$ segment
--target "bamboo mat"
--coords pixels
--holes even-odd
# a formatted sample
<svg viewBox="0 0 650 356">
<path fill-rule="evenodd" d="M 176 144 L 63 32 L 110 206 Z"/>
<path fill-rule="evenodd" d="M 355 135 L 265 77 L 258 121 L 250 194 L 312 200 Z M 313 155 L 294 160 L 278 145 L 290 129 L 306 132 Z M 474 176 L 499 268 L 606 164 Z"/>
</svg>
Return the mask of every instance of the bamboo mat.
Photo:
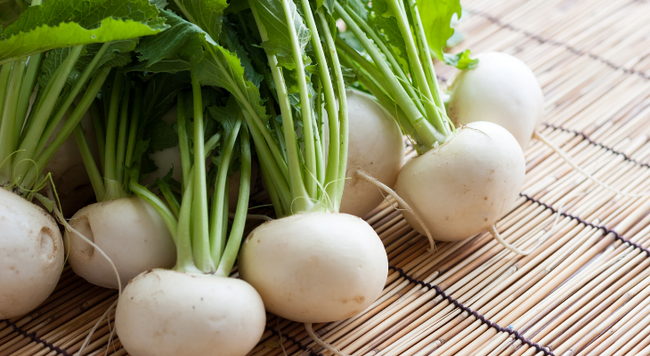
<svg viewBox="0 0 650 356">
<path fill-rule="evenodd" d="M 383 296 L 362 315 L 340 322 L 313 326 L 318 336 L 350 355 L 650 355 L 650 214 L 650 199 L 622 197 L 593 184 L 540 142 L 534 140 L 526 152 L 527 172 L 525 185 L 515 209 L 499 223 L 499 230 L 507 241 L 525 249 L 550 232 L 542 247 L 525 258 L 506 251 L 489 235 L 483 234 L 459 243 L 438 243 L 436 252 L 429 252 L 427 239 L 414 232 L 388 202 L 382 205 L 366 217 L 382 238 L 389 256 L 390 270 Z M 466 37 L 459 47 L 472 49 L 474 53 L 491 50 L 505 51 L 525 61 L 535 72 L 546 96 L 545 123 L 537 129 L 572 155 L 579 164 L 603 182 L 633 194 L 650 190 L 650 1 L 572 0 L 467 0 L 463 4 L 468 17 L 458 27 Z M 112 310 L 107 312 L 116 299 L 116 292 L 89 285 L 66 268 L 55 292 L 41 308 L 24 318 L 0 321 L 0 355 L 73 355 L 79 350 L 90 330 L 96 328 L 83 355 L 127 355 L 112 331 Z M 302 325 L 268 315 L 267 331 L 251 355 L 329 355 L 309 338 Z M 454 75 L 450 68 L 437 69 L 443 83 Z"/>
</svg>

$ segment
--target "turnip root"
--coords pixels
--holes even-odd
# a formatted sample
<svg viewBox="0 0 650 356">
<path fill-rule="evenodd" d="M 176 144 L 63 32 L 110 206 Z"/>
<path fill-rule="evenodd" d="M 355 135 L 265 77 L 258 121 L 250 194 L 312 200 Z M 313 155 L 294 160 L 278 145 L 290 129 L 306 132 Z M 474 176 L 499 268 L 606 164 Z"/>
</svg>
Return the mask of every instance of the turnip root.
<svg viewBox="0 0 650 356">
<path fill-rule="evenodd" d="M 0 320 L 20 316 L 29 312 L 45 301 L 54 289 L 58 281 L 64 262 L 64 251 L 59 229 L 53 218 L 40 208 L 15 194 L 0 187 Z"/>
<path fill-rule="evenodd" d="M 488 52 L 477 55 L 479 62 L 476 68 L 459 72 L 450 88 L 451 96 L 448 106 L 448 114 L 453 123 L 458 126 L 477 121 L 489 121 L 500 125 L 513 134 L 523 149 L 527 148 L 536 126 L 540 124 L 543 116 L 544 106 L 543 94 L 540 86 L 533 72 L 525 63 L 513 56 L 504 53 L 494 52 Z"/>
<path fill-rule="evenodd" d="M 155 267 L 172 268 L 176 260 L 176 250 L 172 236 L 160 216 L 148 203 L 137 197 L 128 197 L 93 204 L 79 210 L 70 220 L 70 225 L 77 231 L 92 241 L 110 257 L 118 270 L 122 285 L 144 271 Z M 69 240 L 70 251 L 68 260 L 74 272 L 91 283 L 107 288 L 118 288 L 117 276 L 109 262 L 90 245 L 74 232 L 67 232 L 66 236 Z"/>
<path fill-rule="evenodd" d="M 132 356 L 161 356 L 194 355 L 239 356 L 244 355 L 257 344 L 265 329 L 265 311 L 261 298 L 251 286 L 242 280 L 176 271 L 155 269 L 141 274 L 129 283 L 122 294 L 116 310 L 116 329 L 121 342 Z"/>
<path fill-rule="evenodd" d="M 354 90 L 347 90 L 347 97 L 349 124 L 349 145 L 345 186 L 340 208 L 340 212 L 363 217 L 383 201 L 383 195 L 377 187 L 364 180 L 359 179 L 355 174 L 357 170 L 363 171 L 390 187 L 394 186 L 400 169 L 404 163 L 404 144 L 403 137 L 395 121 L 370 95 Z"/>
<path fill-rule="evenodd" d="M 424 221 L 434 240 L 445 241 L 456 241 L 467 238 L 486 230 L 512 209 L 523 184 L 525 172 L 525 159 L 522 151 L 515 138 L 505 129 L 496 124 L 488 122 L 474 122 L 462 128 L 445 143 L 407 162 L 398 176 L 396 191 Z M 423 233 L 423 229 L 415 220 L 410 212 L 402 211 L 405 218 L 417 232 Z"/>
<path fill-rule="evenodd" d="M 309 213 L 295 215 L 265 223 L 254 230 L 243 243 L 239 263 L 240 277 L 250 283 L 261 295 L 267 310 L 287 319 L 307 323 L 326 322 L 344 319 L 360 313 L 376 300 L 383 289 L 388 270 L 388 263 L 384 247 L 374 230 L 360 218 L 346 214 L 326 213 Z"/>
</svg>

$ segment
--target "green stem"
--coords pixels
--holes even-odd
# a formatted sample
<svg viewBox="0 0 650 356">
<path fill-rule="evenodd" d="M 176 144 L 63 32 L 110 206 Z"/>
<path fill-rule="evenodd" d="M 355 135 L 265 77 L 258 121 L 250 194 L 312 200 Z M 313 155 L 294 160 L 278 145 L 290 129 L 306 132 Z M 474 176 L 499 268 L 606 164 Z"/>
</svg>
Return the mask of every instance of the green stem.
<svg viewBox="0 0 650 356">
<path fill-rule="evenodd" d="M 238 200 L 234 218 L 230 234 L 223 255 L 216 271 L 216 275 L 226 277 L 230 274 L 238 253 L 241 243 L 243 237 L 250 196 L 251 174 L 251 167 L 252 163 L 249 134 L 247 128 L 243 127 L 241 131 L 241 156 L 240 183 Z"/>
<path fill-rule="evenodd" d="M 215 265 L 219 265 L 225 242 L 228 222 L 227 218 L 228 204 L 227 188 L 229 167 L 231 163 L 233 150 L 237 140 L 242 122 L 242 115 L 239 116 L 226 141 L 221 154 L 221 161 L 218 170 L 212 203 L 211 215 L 210 242 L 211 254 Z"/>
<path fill-rule="evenodd" d="M 95 100 L 92 104 L 90 110 L 91 115 L 93 122 L 95 134 L 96 143 L 100 159 L 100 167 L 104 167 L 105 145 L 105 131 L 104 124 L 97 102 L 99 101 Z"/>
<path fill-rule="evenodd" d="M 192 228 L 193 254 L 197 268 L 206 274 L 214 271 L 215 267 L 210 255 L 209 227 L 208 212 L 206 174 L 205 160 L 203 108 L 202 104 L 201 87 L 193 67 L 190 71 L 191 75 L 193 96 L 194 126 L 194 135 L 193 139 L 194 159 L 193 165 L 194 173 L 194 193 L 192 197 L 193 202 L 192 215 Z"/>
<path fill-rule="evenodd" d="M 338 114 L 339 136 L 336 138 L 330 133 L 330 147 L 335 143 L 340 145 L 339 150 L 337 172 L 336 179 L 332 181 L 326 181 L 326 185 L 334 185 L 336 188 L 330 196 L 334 212 L 338 212 L 343 195 L 347 166 L 349 127 L 346 91 L 340 62 L 338 57 L 334 39 L 328 30 L 326 18 L 321 11 L 319 15 L 327 49 L 329 53 L 336 86 L 339 108 Z"/>
<path fill-rule="evenodd" d="M 362 56 L 345 42 L 338 37 L 335 42 L 338 50 L 342 51 L 346 55 L 350 57 L 352 61 L 356 62 L 359 65 L 351 68 L 364 69 L 376 84 L 379 87 L 390 96 L 394 97 L 395 95 L 391 87 L 385 79 L 383 73 L 379 71 L 376 65 L 375 65 Z"/>
<path fill-rule="evenodd" d="M 206 159 L 210 157 L 212 150 L 214 150 L 218 145 L 221 138 L 221 134 L 220 133 L 216 133 L 205 142 Z"/>
<path fill-rule="evenodd" d="M 429 150 L 429 148 L 425 147 L 419 139 L 417 133 L 411 124 L 403 110 L 395 103 L 393 99 L 386 94 L 382 88 L 377 85 L 374 81 L 362 67 L 353 61 L 345 53 L 339 57 L 346 66 L 350 68 L 358 68 L 356 74 L 357 80 L 367 88 L 377 100 L 382 107 L 397 120 L 397 122 L 401 129 L 401 131 L 410 137 L 415 141 L 414 145 L 419 154 L 423 153 Z"/>
<path fill-rule="evenodd" d="M 36 165 L 26 175 L 21 185 L 25 188 L 30 188 L 34 184 L 41 173 L 43 168 L 47 165 L 57 151 L 79 123 L 84 114 L 88 111 L 91 105 L 105 81 L 110 71 L 110 67 L 105 67 L 99 70 L 88 87 L 84 95 L 73 112 L 66 121 L 62 128 L 56 135 L 54 139 L 43 151 L 36 160 Z"/>
<path fill-rule="evenodd" d="M 433 97 L 436 107 L 445 110 L 445 107 L 441 95 L 441 91 L 439 87 L 435 73 L 435 68 L 433 64 L 432 57 L 429 46 L 426 39 L 426 35 L 424 31 L 424 27 L 421 21 L 416 2 L 411 0 L 404 0 L 410 3 L 406 5 L 410 10 L 410 18 L 413 19 L 414 28 L 419 52 L 421 58 L 425 58 L 426 61 L 424 67 L 429 85 L 433 93 Z M 445 113 L 444 117 L 450 126 L 454 127 L 450 120 L 448 120 Z"/>
<path fill-rule="evenodd" d="M 80 45 L 71 48 L 70 52 L 62 63 L 57 69 L 46 87 L 44 94 L 39 101 L 37 108 L 26 133 L 20 145 L 19 150 L 13 163 L 13 170 L 17 177 L 24 177 L 27 171 L 31 169 L 31 165 L 27 164 L 17 167 L 26 160 L 33 160 L 40 153 L 37 149 L 49 120 L 52 111 L 68 78 L 71 71 L 82 53 L 84 46 Z"/>
<path fill-rule="evenodd" d="M 275 84 L 283 123 L 282 128 L 287 150 L 287 157 L 286 157 L 289 173 L 289 185 L 291 193 L 291 200 L 283 203 L 286 204 L 285 212 L 292 214 L 309 210 L 313 204 L 303 182 L 298 150 L 297 137 L 294 128 L 294 124 L 292 113 L 285 82 L 276 56 L 271 54 L 267 53 L 267 57 L 269 65 Z M 249 4 L 251 9 L 263 42 L 268 40 L 268 36 L 264 27 L 259 18 L 259 15 L 254 1 L 249 0 Z M 268 163 L 261 161 L 263 165 Z"/>
<path fill-rule="evenodd" d="M 182 180 L 181 184 L 183 192 L 189 183 L 189 178 L 191 165 L 189 141 L 185 115 L 186 107 L 185 97 L 182 92 L 178 97 L 177 104 L 177 122 L 179 142 L 179 149 L 181 157 Z"/>
<path fill-rule="evenodd" d="M 129 180 L 129 189 L 137 196 L 144 200 L 153 207 L 163 220 L 167 227 L 175 243 L 178 245 L 178 239 L 177 235 L 178 229 L 178 222 L 176 218 L 176 214 L 171 211 L 164 202 L 163 202 L 154 194 L 145 187 L 139 184 L 134 180 Z"/>
<path fill-rule="evenodd" d="M 418 91 L 423 97 L 423 102 L 427 115 L 426 119 L 435 127 L 437 131 L 446 137 L 450 133 L 444 119 L 436 107 L 434 99 L 418 54 L 418 49 L 413 39 L 413 35 L 404 10 L 400 4 L 400 0 L 387 0 L 388 4 L 394 13 L 399 15 L 395 16 L 406 47 L 408 59 L 411 67 L 411 74 L 414 79 Z"/>
<path fill-rule="evenodd" d="M 282 0 L 282 4 L 285 12 L 287 26 L 291 42 L 293 59 L 296 66 L 295 71 L 299 89 L 300 97 L 300 104 L 303 127 L 304 149 L 305 163 L 307 172 L 303 176 L 306 191 L 311 199 L 317 198 L 317 181 L 315 177 L 317 173 L 313 123 L 311 102 L 303 58 L 303 52 L 299 45 L 296 30 L 294 26 L 294 20 L 290 6 L 290 0 Z M 309 27 L 312 32 L 312 44 L 314 44 L 314 50 L 318 53 L 317 47 L 320 45 L 318 33 L 312 17 Z M 304 14 L 308 19 L 312 15 L 308 0 L 302 0 Z M 318 67 L 327 69 L 327 61 L 320 62 L 321 57 L 318 57 Z"/>
<path fill-rule="evenodd" d="M 8 63 L 0 67 L 0 113 L 4 112 L 4 106 L 8 84 L 12 71 L 13 63 Z M 0 186 L 6 185 L 11 179 L 11 156 L 4 156 L 0 155 Z M 11 146 L 10 141 L 0 139 L 0 151 L 5 152 L 13 152 L 12 149 L 15 150 L 15 147 Z M 14 133 L 9 133 L 3 132 L 1 128 L 0 129 L 0 138 Z M 0 120 L 0 127 L 2 123 Z"/>
<path fill-rule="evenodd" d="M 12 71 L 13 66 L 13 62 L 0 66 L 0 112 L 2 112 L 4 106 L 6 94 L 7 94 L 8 83 L 10 79 Z"/>
<path fill-rule="evenodd" d="M 94 159 L 91 151 L 83 131 L 81 124 L 78 124 L 73 132 L 87 173 L 94 191 L 97 201 L 101 201 L 107 195 L 103 184 L 103 179 Z"/>
<path fill-rule="evenodd" d="M 394 72 L 397 76 L 402 86 L 414 100 L 414 103 L 417 105 L 420 112 L 424 113 L 425 111 L 420 100 L 417 100 L 419 97 L 412 86 L 410 81 L 400 65 L 399 65 L 392 52 L 388 48 L 383 40 L 377 35 L 376 31 L 373 31 L 368 24 L 353 11 L 348 11 L 348 13 L 358 26 L 371 38 L 388 61 Z M 336 39 L 339 43 L 344 41 Z M 354 50 L 350 48 L 354 53 L 358 55 Z M 365 61 L 365 58 L 358 56 L 362 59 Z M 350 53 L 347 49 L 345 53 Z"/>
<path fill-rule="evenodd" d="M 168 184 L 165 182 L 158 184 L 158 189 L 161 193 L 167 202 L 167 204 L 170 208 L 176 218 L 178 218 L 180 211 L 180 203 Z"/>
<path fill-rule="evenodd" d="M 336 98 L 326 56 L 322 45 L 318 27 L 311 11 L 310 5 L 308 0 L 301 0 L 307 24 L 312 34 L 312 45 L 315 53 L 322 85 L 325 97 L 325 104 L 328 117 L 329 141 L 327 161 L 323 183 L 326 193 L 330 194 L 335 186 L 327 184 L 337 179 L 337 173 L 341 155 L 340 148 L 340 140 L 339 136 L 341 131 L 338 120 L 339 110 L 346 109 L 340 105 L 346 105 L 340 99 L 339 104 L 339 109 L 336 108 Z M 321 29 L 325 36 L 329 33 L 327 25 L 321 24 Z M 314 135 L 310 131 L 308 135 Z M 314 170 L 313 174 L 318 174 Z M 335 71 L 336 67 L 331 69 Z"/>
<path fill-rule="evenodd" d="M 18 109 L 18 100 L 23 81 L 26 58 L 13 62 L 13 66 L 6 90 L 4 105 L 0 114 L 0 160 L 6 160 L 4 164 L 11 168 L 11 155 L 16 149 L 18 136 L 15 136 L 16 127 L 22 125 L 24 119 L 16 116 Z"/>
<path fill-rule="evenodd" d="M 126 159 L 127 133 L 129 117 L 129 105 L 131 94 L 131 88 L 130 81 L 127 81 L 122 95 L 122 99 L 120 105 L 119 125 L 118 128 L 117 143 L 115 157 L 115 167 L 114 178 L 121 187 L 123 184 L 124 170 Z"/>
<path fill-rule="evenodd" d="M 20 120 L 26 120 L 27 112 L 28 112 L 31 95 L 33 94 L 37 76 L 40 68 L 40 63 L 42 52 L 29 57 L 27 63 L 27 68 L 20 94 L 18 107 L 18 111 L 16 115 Z M 19 137 L 22 129 L 22 125 L 16 125 L 15 137 Z"/>
<path fill-rule="evenodd" d="M 261 143 L 256 145 L 256 149 L 257 153 L 266 155 L 267 151 L 272 158 L 267 164 L 276 166 L 272 170 L 281 174 L 285 182 L 289 181 L 288 167 L 284 160 L 284 156 L 266 128 L 265 121 L 260 118 L 257 112 L 248 100 L 248 96 L 242 92 L 242 90 L 231 76 L 229 69 L 223 67 L 218 59 L 215 62 L 223 76 L 233 90 L 233 94 L 240 105 L 248 115 L 244 115 L 253 136 L 260 135 L 264 137 L 264 141 L 258 141 Z M 218 58 L 211 48 L 207 47 L 208 52 L 215 58 Z"/>
<path fill-rule="evenodd" d="M 116 73 L 110 100 L 110 104 L 106 128 L 105 158 L 104 159 L 105 164 L 103 172 L 105 179 L 115 181 L 117 177 L 115 176 L 117 159 L 116 154 L 117 138 L 118 122 L 120 103 L 124 86 L 125 76 L 120 73 Z"/>
<path fill-rule="evenodd" d="M 433 147 L 439 142 L 444 142 L 445 136 L 432 125 L 422 114 L 417 108 L 417 105 L 413 103 L 413 100 L 403 88 L 388 66 L 385 62 L 382 55 L 355 22 L 351 18 L 342 6 L 335 2 L 335 11 L 345 22 L 371 57 L 390 87 L 389 93 L 393 93 L 392 97 L 404 112 L 415 129 L 420 140 L 428 147 Z"/>
<path fill-rule="evenodd" d="M 125 157 L 125 165 L 130 169 L 128 171 L 137 170 L 136 166 L 133 164 L 135 160 L 139 160 L 139 157 L 133 157 L 136 146 L 142 105 L 143 88 L 141 82 L 137 80 L 135 88 L 135 96 L 130 121 L 129 133 Z M 126 172 L 124 177 L 126 183 L 130 180 L 128 177 L 130 172 Z M 134 176 L 139 176 L 139 172 L 134 172 Z"/>
<path fill-rule="evenodd" d="M 325 148 L 324 133 L 325 130 L 324 123 L 325 112 L 323 100 L 323 86 L 321 82 L 318 78 L 314 78 L 314 86 L 316 89 L 316 100 L 315 107 L 317 111 L 316 116 L 317 119 L 315 133 L 316 145 L 317 171 L 316 176 L 320 189 L 317 199 L 321 199 L 324 192 L 323 188 L 325 183 L 326 165 L 324 153 Z"/>
<path fill-rule="evenodd" d="M 41 152 L 47 144 L 48 140 L 52 135 L 63 118 L 68 109 L 78 95 L 85 86 L 93 73 L 94 73 L 99 61 L 110 45 L 110 41 L 109 43 L 104 43 L 98 52 L 96 53 L 91 62 L 84 70 L 80 78 L 76 82 L 70 93 L 67 95 L 66 99 L 58 110 L 53 118 L 49 119 L 46 127 L 40 138 L 37 148 L 35 152 Z"/>
<path fill-rule="evenodd" d="M 194 189 L 194 184 L 193 180 L 194 172 L 193 168 L 190 172 L 189 177 L 182 198 L 182 202 L 179 215 L 176 241 L 177 255 L 177 261 L 174 269 L 179 271 L 194 272 L 200 273 L 202 271 L 197 268 L 194 261 L 192 242 L 192 213 Z"/>
</svg>

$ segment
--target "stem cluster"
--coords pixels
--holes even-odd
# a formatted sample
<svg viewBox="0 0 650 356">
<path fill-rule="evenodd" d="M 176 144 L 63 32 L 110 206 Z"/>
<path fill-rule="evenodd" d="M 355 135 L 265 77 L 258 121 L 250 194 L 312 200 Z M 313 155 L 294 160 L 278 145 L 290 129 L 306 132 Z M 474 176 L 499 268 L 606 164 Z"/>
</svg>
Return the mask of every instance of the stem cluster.
<svg viewBox="0 0 650 356">
<path fill-rule="evenodd" d="M 401 36 L 399 40 L 404 42 L 401 50 L 406 53 L 400 53 L 395 49 L 397 40 L 375 29 L 368 24 L 368 20 L 381 18 L 384 14 L 370 14 L 374 17 L 365 18 L 348 4 L 335 3 L 334 10 L 344 21 L 347 27 L 354 35 L 372 61 L 363 56 L 342 40 L 337 40 L 337 46 L 343 63 L 353 68 L 358 68 L 357 75 L 360 82 L 368 88 L 383 107 L 395 117 L 405 133 L 412 138 L 418 152 L 422 153 L 446 141 L 455 130 L 445 111 L 437 82 L 429 48 L 415 1 L 411 0 L 381 0 L 392 16 L 382 21 L 385 26 L 392 26 Z"/>
<path fill-rule="evenodd" d="M 43 170 L 58 149 L 72 132 L 88 109 L 108 76 L 110 69 L 107 65 L 100 67 L 99 62 L 110 43 L 105 43 L 77 79 L 70 87 L 65 87 L 73 70 L 86 48 L 82 45 L 60 50 L 65 58 L 50 77 L 45 87 L 37 86 L 37 78 L 40 70 L 43 54 L 37 54 L 3 65 L 0 71 L 0 163 L 0 185 L 15 190 L 30 200 L 41 182 Z M 59 132 L 54 135 L 54 131 L 64 118 L 66 113 L 70 114 Z M 85 91 L 76 108 L 73 101 L 85 87 Z M 37 87 L 39 93 L 30 108 L 30 100 Z"/>
<path fill-rule="evenodd" d="M 266 44 L 277 29 L 269 29 L 269 25 L 260 14 L 273 6 L 278 7 L 277 15 L 282 17 L 283 35 L 289 38 L 288 51 L 284 55 L 290 59 L 281 61 L 273 50 L 265 51 L 272 80 L 267 85 L 275 90 L 275 99 L 281 115 L 281 124 L 265 128 L 276 136 L 271 139 L 260 143 L 254 138 L 257 147 L 281 143 L 282 155 L 279 160 L 274 156 L 275 163 L 261 162 L 274 206 L 279 217 L 307 211 L 338 211 L 342 195 L 347 162 L 348 132 L 345 85 L 330 23 L 331 18 L 324 7 L 313 9 L 310 0 L 301 0 L 299 4 L 302 11 L 298 11 L 295 4 L 289 0 L 268 2 L 248 1 L 262 42 Z M 271 164 L 287 166 L 288 175 L 276 180 L 270 168 Z M 312 57 L 306 56 L 303 41 L 311 44 L 313 51 Z M 309 34 L 309 39 L 301 38 L 298 31 L 303 25 Z M 311 62 L 315 62 L 316 72 L 310 74 L 305 68 Z M 291 94 L 296 94 L 301 102 L 297 105 L 292 103 Z M 325 134 L 328 130 L 329 147 L 325 143 Z M 327 119 L 327 128 L 323 125 Z"/>
</svg>

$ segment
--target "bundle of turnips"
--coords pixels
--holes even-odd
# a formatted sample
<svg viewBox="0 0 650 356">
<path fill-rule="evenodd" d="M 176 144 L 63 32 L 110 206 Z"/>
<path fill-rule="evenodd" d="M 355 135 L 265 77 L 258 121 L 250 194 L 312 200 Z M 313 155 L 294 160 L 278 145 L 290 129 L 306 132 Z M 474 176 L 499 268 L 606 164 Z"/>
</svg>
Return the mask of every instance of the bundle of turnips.
<svg viewBox="0 0 650 356">
<path fill-rule="evenodd" d="M 214 91 L 202 90 L 193 66 L 191 93 L 182 92 L 178 97 L 177 118 L 182 175 L 180 196 L 165 196 L 165 202 L 133 179 L 128 183 L 133 192 L 153 206 L 159 213 L 167 225 L 176 245 L 177 253 L 176 263 L 173 269 L 155 269 L 144 272 L 131 280 L 118 300 L 116 315 L 116 329 L 121 342 L 131 355 L 176 355 L 180 354 L 221 355 L 244 355 L 254 347 L 264 331 L 266 317 L 262 300 L 256 290 L 244 281 L 228 277 L 234 264 L 243 235 L 250 190 L 251 162 L 251 150 L 248 130 L 243 122 L 243 115 L 233 99 L 224 107 L 219 106 Z M 228 221 L 227 177 L 234 170 L 240 170 L 239 197 L 231 227 Z M 206 158 L 210 158 L 210 164 L 206 167 Z"/>
<path fill-rule="evenodd" d="M 360 218 L 339 213 L 347 169 L 349 125 L 345 83 L 335 45 L 335 35 L 331 10 L 325 5 L 304 0 L 296 3 L 277 1 L 248 1 L 250 9 L 239 12 L 240 26 L 249 23 L 248 38 L 254 45 L 257 38 L 264 50 L 258 58 L 270 73 L 262 86 L 271 94 L 268 99 L 268 111 L 278 113 L 278 120 L 263 129 L 265 134 L 253 137 L 258 154 L 265 149 L 270 159 L 259 161 L 278 219 L 264 224 L 253 231 L 243 243 L 239 264 L 240 276 L 258 290 L 268 310 L 282 317 L 306 323 L 309 332 L 312 323 L 341 320 L 360 313 L 378 298 L 384 286 L 388 267 L 386 253 L 380 240 L 372 228 Z M 262 125 L 251 120 L 249 127 Z M 279 156 L 273 155 L 274 151 L 284 152 Z M 246 18 L 255 20 L 252 27 Z M 311 65 L 312 69 L 307 71 L 306 66 Z"/>
<path fill-rule="evenodd" d="M 542 96 L 533 74 L 520 62 L 502 54 L 484 54 L 473 60 L 468 51 L 455 55 L 442 52 L 452 33 L 451 18 L 461 13 L 458 2 L 438 3 L 410 0 L 364 0 L 330 1 L 300 0 L 183 0 L 150 2 L 115 0 L 89 3 L 102 9 L 100 19 L 79 1 L 59 2 L 49 0 L 43 5 L 36 2 L 4 32 L 0 46 L 0 169 L 2 225 L 15 220 L 17 228 L 0 237 L 0 257 L 27 244 L 39 253 L 16 254 L 0 259 L 0 284 L 12 286 L 0 292 L 0 318 L 19 316 L 37 307 L 51 292 L 63 267 L 64 245 L 54 218 L 17 195 L 53 205 L 40 191 L 46 184 L 43 169 L 68 137 L 73 134 L 97 203 L 79 210 L 65 225 L 67 259 L 75 272 L 93 284 L 121 290 L 116 313 L 117 335 L 131 355 L 245 355 L 255 346 L 264 331 L 266 311 L 303 324 L 320 345 L 335 353 L 340 353 L 317 339 L 311 324 L 347 319 L 370 309 L 381 294 L 388 274 L 388 259 L 381 239 L 362 218 L 382 201 L 384 192 L 397 196 L 406 220 L 418 231 L 437 241 L 460 241 L 487 230 L 499 237 L 494 224 L 512 209 L 524 180 L 525 166 L 523 151 L 542 115 Z M 276 216 L 244 236 L 251 188 L 252 157 L 257 158 L 264 185 Z M 445 104 L 430 54 L 462 70 L 451 87 L 451 100 Z M 59 43 L 49 37 L 61 30 L 80 35 L 78 41 Z M 404 165 L 405 137 L 420 155 Z M 32 287 L 17 272 L 41 277 Z M 92 119 L 93 131 L 79 124 L 84 114 Z M 47 18 L 71 10 L 78 18 Z M 237 263 L 240 278 L 229 277 Z M 346 32 L 339 32 L 336 21 L 345 23 Z M 136 15 L 123 14 L 125 8 L 136 9 Z M 236 190 L 236 204 L 228 197 Z M 18 206 L 31 210 L 20 214 Z"/>
</svg>

